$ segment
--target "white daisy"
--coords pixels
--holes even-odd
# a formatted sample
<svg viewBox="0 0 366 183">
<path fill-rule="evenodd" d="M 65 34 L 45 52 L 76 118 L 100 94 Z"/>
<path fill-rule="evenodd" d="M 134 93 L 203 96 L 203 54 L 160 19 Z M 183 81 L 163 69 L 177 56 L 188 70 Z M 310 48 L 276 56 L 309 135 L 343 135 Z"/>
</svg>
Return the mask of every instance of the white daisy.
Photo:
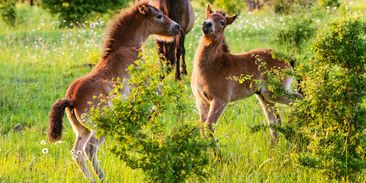
<svg viewBox="0 0 366 183">
<path fill-rule="evenodd" d="M 43 148 L 42 151 L 42 153 L 47 154 L 48 154 L 48 148 Z"/>
</svg>

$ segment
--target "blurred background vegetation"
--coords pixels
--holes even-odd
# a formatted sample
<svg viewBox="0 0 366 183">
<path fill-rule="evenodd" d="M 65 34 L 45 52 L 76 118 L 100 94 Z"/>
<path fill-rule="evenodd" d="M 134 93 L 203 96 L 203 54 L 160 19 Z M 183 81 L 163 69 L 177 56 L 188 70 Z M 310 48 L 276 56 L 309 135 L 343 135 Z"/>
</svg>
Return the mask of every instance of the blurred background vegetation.
<svg viewBox="0 0 366 183">
<path fill-rule="evenodd" d="M 252 129 L 265 121 L 261 108 L 255 98 L 249 98 L 229 106 L 220 119 L 215 135 L 222 150 L 223 162 L 212 164 L 214 174 L 208 177 L 206 182 L 335 182 L 344 181 L 365 182 L 364 148 L 366 143 L 365 133 L 363 130 L 365 101 L 363 92 L 349 94 L 353 86 L 358 87 L 356 91 L 365 89 L 360 87 L 364 81 L 365 56 L 361 49 L 348 48 L 363 48 L 366 37 L 364 29 L 366 6 L 366 0 L 198 0 L 191 0 L 195 11 L 196 21 L 193 30 L 187 36 L 186 46 L 187 70 L 191 72 L 194 55 L 201 33 L 200 26 L 204 18 L 205 7 L 207 3 L 213 4 L 215 10 L 223 9 L 231 14 L 237 13 L 239 16 L 235 23 L 226 29 L 226 39 L 232 52 L 241 52 L 260 47 L 273 48 L 296 61 L 297 78 L 304 80 L 303 84 L 308 86 L 304 93 L 309 97 L 301 103 L 297 114 L 287 107 L 279 106 L 285 124 L 278 147 L 272 150 L 268 146 L 268 128 L 253 133 Z M 129 5 L 132 1 L 117 0 L 106 3 L 99 0 L 88 1 L 84 0 L 32 0 L 28 1 L 8 0 L 0 0 L 0 182 L 52 182 L 56 180 L 63 182 L 86 182 L 71 158 L 70 151 L 74 138 L 74 134 L 69 124 L 64 120 L 66 128 L 63 141 L 56 145 L 45 143 L 49 108 L 55 99 L 63 97 L 68 84 L 76 78 L 85 74 L 99 61 L 105 27 L 119 10 Z M 140 170 L 131 170 L 108 150 L 118 143 L 110 139 L 100 150 L 100 158 L 109 182 L 143 182 L 144 176 Z M 189 76 L 180 81 L 182 98 L 187 106 L 182 109 L 186 121 L 196 121 L 198 117 L 190 87 Z M 169 110 L 161 123 L 171 127 L 175 126 L 176 112 Z M 156 54 L 154 41 L 151 37 L 146 44 L 144 53 L 150 56 Z M 351 65 L 344 66 L 343 52 L 353 55 Z M 337 109 L 348 111 L 346 121 L 341 121 Z M 319 52 L 322 50 L 335 50 L 331 57 Z M 324 120 L 322 113 L 329 115 L 329 120 Z M 192 177 L 189 182 L 197 182 L 198 178 Z M 338 105 L 337 101 L 342 101 L 347 107 Z M 330 104 L 328 108 L 322 108 L 324 103 Z M 320 92 L 325 98 L 319 97 L 316 92 Z M 326 80 L 329 85 L 319 85 Z M 156 67 L 160 62 L 155 58 Z M 321 65 L 323 70 L 315 70 Z M 336 135 L 330 137 L 328 131 Z M 310 118 L 312 112 L 316 118 Z M 359 16 L 353 16 L 357 11 Z M 292 128 L 286 129 L 286 125 Z M 349 19 L 343 17 L 354 17 Z"/>
<path fill-rule="evenodd" d="M 49 10 L 49 12 L 60 20 L 60 26 L 67 27 L 79 26 L 87 20 L 93 19 L 93 17 L 102 16 L 105 14 L 113 14 L 131 2 L 131 0 L 109 0 L 111 1 L 95 0 L 88 1 L 82 0 L 26 0 L 19 1 L 17 0 L 0 0 L 0 12 L 4 21 L 13 26 L 16 24 L 16 2 L 28 3 L 32 6 L 40 6 L 45 9 Z M 346 1 L 338 0 L 196 0 L 195 2 L 203 5 L 210 3 L 225 10 L 227 13 L 236 13 L 258 11 L 269 11 L 281 14 L 287 14 L 296 13 L 299 11 L 308 10 L 315 6 L 323 8 L 337 8 L 342 5 L 347 6 L 346 9 L 349 8 L 346 4 L 350 4 Z M 355 6 L 356 8 L 360 8 L 366 4 L 360 1 L 359 6 Z"/>
</svg>

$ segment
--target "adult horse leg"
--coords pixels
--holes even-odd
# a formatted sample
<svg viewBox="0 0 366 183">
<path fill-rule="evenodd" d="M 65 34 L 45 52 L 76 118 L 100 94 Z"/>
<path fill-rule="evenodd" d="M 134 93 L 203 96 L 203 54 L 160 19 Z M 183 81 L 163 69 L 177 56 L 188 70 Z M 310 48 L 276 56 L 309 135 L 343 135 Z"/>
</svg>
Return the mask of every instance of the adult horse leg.
<svg viewBox="0 0 366 183">
<path fill-rule="evenodd" d="M 100 145 L 104 142 L 105 138 L 103 137 L 102 137 L 99 139 L 98 140 L 95 136 L 95 131 L 92 131 L 87 141 L 84 146 L 84 150 L 90 161 L 92 165 L 92 167 L 95 173 L 98 175 L 99 179 L 103 180 L 105 177 L 105 175 L 101 167 L 97 158 L 97 152 L 99 148 Z"/>
<path fill-rule="evenodd" d="M 161 61 L 162 61 L 162 66 L 165 66 L 168 74 L 172 69 L 172 67 L 175 63 L 176 57 L 175 52 L 176 46 L 176 40 L 172 41 L 174 42 L 169 42 L 157 41 L 158 49 Z"/>
<path fill-rule="evenodd" d="M 168 66 L 168 71 L 169 73 L 176 62 L 176 46 L 177 42 L 176 38 L 173 42 L 165 43 L 166 47 L 166 55 L 165 55 L 167 60 Z M 176 73 L 175 78 L 179 80 L 180 80 L 180 76 L 178 72 L 178 76 Z"/>
<path fill-rule="evenodd" d="M 156 43 L 158 50 L 158 55 L 159 53 L 161 67 L 166 67 L 167 62 L 166 55 L 166 49 L 165 42 L 161 41 L 156 41 Z M 164 79 L 166 74 L 165 75 L 165 71 L 160 77 L 161 81 L 162 80 Z"/>
<path fill-rule="evenodd" d="M 160 41 L 156 41 L 156 44 L 158 49 L 158 53 L 161 61 L 164 61 L 166 59 L 165 56 L 165 48 L 164 50 L 165 44 L 164 46 L 165 42 Z"/>
<path fill-rule="evenodd" d="M 185 58 L 185 50 L 186 52 L 184 44 L 185 42 L 185 36 L 182 32 L 182 37 L 179 39 L 181 39 L 180 42 L 181 55 L 182 59 L 182 72 L 181 72 L 183 75 L 187 75 L 186 65 Z"/>
<path fill-rule="evenodd" d="M 175 57 L 176 61 L 175 65 L 176 69 L 175 77 L 178 81 L 179 80 L 181 79 L 180 74 L 180 61 L 181 53 L 181 49 L 180 44 L 181 46 L 182 30 L 181 32 L 177 39 L 176 38 L 175 52 L 174 50 L 175 54 Z"/>
<path fill-rule="evenodd" d="M 268 123 L 270 127 L 270 136 L 271 134 L 270 141 L 270 146 L 272 147 L 277 143 L 278 139 L 278 133 L 275 128 L 280 125 L 280 118 L 277 112 L 276 113 L 275 103 L 273 103 L 269 101 L 263 96 L 260 94 L 256 94 L 256 97 L 259 101 L 261 105 L 265 115 Z"/>
</svg>

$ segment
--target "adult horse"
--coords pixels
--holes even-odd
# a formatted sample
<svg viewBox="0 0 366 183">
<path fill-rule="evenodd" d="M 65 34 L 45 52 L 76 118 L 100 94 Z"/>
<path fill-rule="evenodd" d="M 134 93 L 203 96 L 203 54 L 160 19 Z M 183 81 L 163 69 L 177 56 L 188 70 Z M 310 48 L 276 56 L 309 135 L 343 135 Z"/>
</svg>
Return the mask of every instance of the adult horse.
<svg viewBox="0 0 366 183">
<path fill-rule="evenodd" d="M 166 60 L 169 67 L 176 66 L 175 78 L 179 80 L 181 79 L 180 64 L 180 58 L 182 58 L 182 74 L 187 75 L 186 65 L 185 60 L 185 46 L 184 48 L 185 35 L 192 29 L 194 22 L 194 13 L 191 4 L 189 0 L 146 0 L 150 4 L 158 8 L 170 18 L 179 24 L 181 28 L 180 34 L 172 40 L 170 36 L 170 38 L 160 37 L 158 36 L 157 44 L 159 53 L 162 57 L 162 59 Z"/>
<path fill-rule="evenodd" d="M 104 174 L 99 164 L 97 157 L 97 151 L 100 144 L 104 141 L 103 137 L 99 139 L 95 137 L 95 131 L 84 126 L 85 119 L 91 107 L 97 107 L 100 100 L 107 99 L 110 92 L 117 83 L 114 82 L 116 78 L 125 79 L 129 77 L 126 69 L 138 59 L 138 55 L 141 47 L 150 34 L 154 34 L 168 37 L 178 35 L 180 31 L 179 25 L 166 16 L 158 9 L 146 3 L 139 3 L 122 12 L 112 24 L 105 41 L 103 55 L 96 67 L 88 74 L 72 82 L 68 88 L 65 99 L 59 99 L 52 105 L 49 118 L 50 125 L 49 132 L 49 140 L 53 142 L 61 138 L 62 128 L 62 118 L 65 110 L 76 136 L 76 140 L 72 152 L 73 157 L 86 177 L 93 181 L 92 176 L 86 164 L 88 158 L 91 162 L 93 169 L 100 179 L 104 179 Z M 125 95 L 129 94 L 128 84 L 125 84 L 121 92 Z"/>
</svg>

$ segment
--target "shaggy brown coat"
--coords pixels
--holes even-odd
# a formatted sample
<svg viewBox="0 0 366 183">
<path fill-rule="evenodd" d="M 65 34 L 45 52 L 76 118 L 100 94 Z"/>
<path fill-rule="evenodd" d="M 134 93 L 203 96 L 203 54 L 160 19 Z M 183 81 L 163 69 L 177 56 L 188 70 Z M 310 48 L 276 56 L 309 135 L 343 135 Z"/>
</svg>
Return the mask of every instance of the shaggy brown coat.
<svg viewBox="0 0 366 183">
<path fill-rule="evenodd" d="M 92 176 L 89 171 L 86 162 L 87 157 L 91 161 L 93 169 L 100 178 L 104 179 L 104 174 L 97 159 L 97 154 L 98 146 L 104 141 L 103 137 L 99 139 L 95 138 L 95 131 L 85 127 L 83 123 L 86 116 L 91 107 L 96 107 L 101 99 L 108 99 L 109 94 L 116 84 L 115 80 L 118 78 L 126 83 L 122 91 L 123 95 L 129 95 L 129 87 L 126 80 L 129 77 L 126 69 L 138 59 L 138 55 L 141 47 L 150 34 L 155 34 L 165 36 L 175 36 L 179 33 L 180 29 L 179 25 L 164 15 L 161 11 L 146 3 L 140 3 L 121 13 L 112 24 L 105 40 L 103 54 L 99 62 L 91 72 L 72 82 L 67 90 L 65 99 L 61 99 L 55 102 L 52 106 L 50 114 L 50 119 L 49 140 L 53 142 L 61 138 L 62 128 L 62 118 L 65 110 L 76 136 L 76 140 L 72 151 L 72 155 L 85 175 L 92 180 Z"/>
<path fill-rule="evenodd" d="M 207 123 L 210 129 L 214 130 L 213 126 L 217 121 L 219 117 L 224 110 L 228 103 L 238 100 L 246 98 L 255 94 L 258 99 L 261 103 L 269 124 L 278 125 L 281 121 L 279 116 L 276 112 L 275 103 L 288 104 L 292 103 L 292 97 L 302 97 L 297 93 L 291 93 L 287 95 L 273 97 L 273 94 L 266 89 L 265 86 L 256 86 L 257 81 L 263 81 L 267 80 L 265 72 L 274 68 L 281 70 L 288 70 L 293 68 L 290 65 L 282 61 L 272 58 L 272 53 L 271 49 L 266 49 L 262 48 L 239 54 L 232 54 L 229 50 L 224 37 L 224 29 L 236 19 L 236 16 L 231 17 L 225 16 L 225 12 L 213 12 L 209 4 L 206 13 L 206 18 L 202 29 L 204 34 L 201 40 L 195 56 L 194 67 L 191 80 L 191 84 L 192 90 L 196 99 L 196 104 L 198 108 L 201 121 Z M 286 76 L 282 81 L 284 89 L 289 90 L 292 80 L 291 76 Z M 251 77 L 243 82 L 240 82 L 232 78 L 236 76 L 238 77 L 245 75 Z M 271 138 L 273 142 L 277 139 L 277 133 L 271 128 Z M 267 67 L 262 67 L 264 65 Z"/>
</svg>

